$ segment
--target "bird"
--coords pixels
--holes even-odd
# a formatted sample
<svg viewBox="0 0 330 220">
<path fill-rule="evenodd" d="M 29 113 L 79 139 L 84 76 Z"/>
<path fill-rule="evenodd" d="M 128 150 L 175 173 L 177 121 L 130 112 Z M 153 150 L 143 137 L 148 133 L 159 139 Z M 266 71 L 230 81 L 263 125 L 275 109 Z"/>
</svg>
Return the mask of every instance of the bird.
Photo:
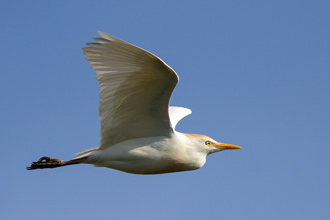
<svg viewBox="0 0 330 220">
<path fill-rule="evenodd" d="M 105 167 L 133 174 L 160 174 L 195 170 L 200 168 L 205 164 L 207 155 L 225 150 L 242 148 L 236 145 L 221 143 L 205 135 L 181 133 L 175 130 L 177 123 L 183 118 L 193 112 L 188 108 L 172 106 L 169 105 L 172 93 L 179 80 L 177 73 L 159 57 L 145 50 L 103 32 L 99 31 L 100 37 L 93 37 L 94 42 L 86 44 L 82 51 L 96 74 L 96 78 L 99 83 L 100 100 L 99 104 L 100 138 L 99 146 L 76 154 L 73 159 L 66 161 L 50 157 L 41 157 L 37 162 L 33 162 L 25 169 L 30 170 L 59 167 L 77 164 L 92 164 L 97 167 Z"/>
</svg>

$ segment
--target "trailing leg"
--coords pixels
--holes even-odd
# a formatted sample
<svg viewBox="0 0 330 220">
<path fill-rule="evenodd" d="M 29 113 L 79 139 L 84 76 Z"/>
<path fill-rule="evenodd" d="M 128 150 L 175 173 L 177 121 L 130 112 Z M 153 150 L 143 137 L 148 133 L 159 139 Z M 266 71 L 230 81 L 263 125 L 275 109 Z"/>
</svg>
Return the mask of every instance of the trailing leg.
<svg viewBox="0 0 330 220">
<path fill-rule="evenodd" d="M 80 160 L 76 160 L 64 161 L 60 159 L 57 159 L 49 157 L 42 157 L 36 162 L 32 162 L 30 167 L 26 167 L 27 170 L 41 169 L 48 168 L 53 168 L 70 165 L 77 164 L 81 163 Z"/>
</svg>

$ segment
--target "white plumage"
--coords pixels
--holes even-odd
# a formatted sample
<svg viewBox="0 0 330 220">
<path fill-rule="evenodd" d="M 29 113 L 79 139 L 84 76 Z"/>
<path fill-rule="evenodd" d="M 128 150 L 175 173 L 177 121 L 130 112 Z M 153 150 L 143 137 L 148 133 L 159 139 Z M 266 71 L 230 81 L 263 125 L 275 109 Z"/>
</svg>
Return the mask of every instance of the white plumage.
<svg viewBox="0 0 330 220">
<path fill-rule="evenodd" d="M 183 107 L 169 107 L 170 97 L 178 81 L 178 76 L 166 63 L 154 55 L 142 49 L 104 33 L 98 32 L 104 38 L 94 37 L 96 43 L 87 43 L 88 47 L 84 48 L 84 54 L 96 73 L 96 78 L 100 85 L 100 97 L 99 116 L 101 124 L 100 140 L 99 147 L 79 153 L 74 159 L 67 161 L 46 157 L 41 158 L 38 162 L 33 162 L 29 169 L 50 168 L 81 163 L 89 163 L 98 166 L 108 167 L 130 173 L 141 174 L 154 174 L 192 170 L 202 167 L 206 160 L 206 156 L 211 153 L 227 149 L 241 149 L 234 145 L 219 143 L 204 135 L 185 134 L 175 131 L 176 124 L 184 117 L 191 114 L 191 110 Z"/>
<path fill-rule="evenodd" d="M 103 38 L 93 37 L 99 43 L 88 43 L 88 47 L 83 49 L 86 57 L 96 73 L 96 78 L 100 85 L 100 98 L 99 115 L 101 123 L 101 133 L 100 148 L 102 149 L 129 139 L 140 137 L 147 137 L 161 135 L 171 132 L 172 130 L 169 120 L 168 111 L 168 107 L 171 94 L 178 81 L 176 73 L 160 59 L 148 52 L 104 33 L 98 32 Z"/>
</svg>

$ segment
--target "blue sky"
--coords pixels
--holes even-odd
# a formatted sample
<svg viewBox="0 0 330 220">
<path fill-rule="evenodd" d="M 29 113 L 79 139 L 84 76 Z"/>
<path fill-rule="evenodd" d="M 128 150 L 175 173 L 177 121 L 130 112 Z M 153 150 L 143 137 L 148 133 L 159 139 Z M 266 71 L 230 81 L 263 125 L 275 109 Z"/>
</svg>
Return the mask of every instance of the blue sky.
<svg viewBox="0 0 330 220">
<path fill-rule="evenodd" d="M 330 41 L 330 3 L 326 1 L 242 1 L 33 1 L 4 1 L 0 3 L 1 51 L 1 83 L 0 92 L 1 104 L 0 143 L 1 147 L 2 177 L 0 191 L 0 219 L 35 219 L 45 217 L 49 219 L 227 219 L 330 219 L 329 205 L 330 201 L 329 151 L 330 135 Z M 159 56 L 179 74 L 180 80 L 171 100 L 172 105 L 189 107 L 194 113 L 179 123 L 176 130 L 188 133 L 202 133 L 219 141 L 243 146 L 242 150 L 221 152 L 209 156 L 206 165 L 198 171 L 149 176 L 133 175 L 105 168 L 95 168 L 90 165 L 80 165 L 50 170 L 25 171 L 25 167 L 43 155 L 68 160 L 77 152 L 97 146 L 99 138 L 98 103 L 98 85 L 93 72 L 80 49 L 96 35 L 99 29 L 145 49 Z"/>
</svg>

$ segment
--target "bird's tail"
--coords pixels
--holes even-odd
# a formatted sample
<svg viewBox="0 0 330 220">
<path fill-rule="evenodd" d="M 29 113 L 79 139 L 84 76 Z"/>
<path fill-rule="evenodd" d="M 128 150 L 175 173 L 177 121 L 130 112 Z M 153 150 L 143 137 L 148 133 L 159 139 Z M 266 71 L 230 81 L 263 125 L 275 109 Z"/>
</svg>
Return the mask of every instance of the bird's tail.
<svg viewBox="0 0 330 220">
<path fill-rule="evenodd" d="M 99 150 L 101 149 L 98 147 L 90 149 L 89 149 L 82 152 L 80 152 L 76 154 L 74 159 L 78 159 L 89 156 L 91 153 L 92 152 Z"/>
</svg>

